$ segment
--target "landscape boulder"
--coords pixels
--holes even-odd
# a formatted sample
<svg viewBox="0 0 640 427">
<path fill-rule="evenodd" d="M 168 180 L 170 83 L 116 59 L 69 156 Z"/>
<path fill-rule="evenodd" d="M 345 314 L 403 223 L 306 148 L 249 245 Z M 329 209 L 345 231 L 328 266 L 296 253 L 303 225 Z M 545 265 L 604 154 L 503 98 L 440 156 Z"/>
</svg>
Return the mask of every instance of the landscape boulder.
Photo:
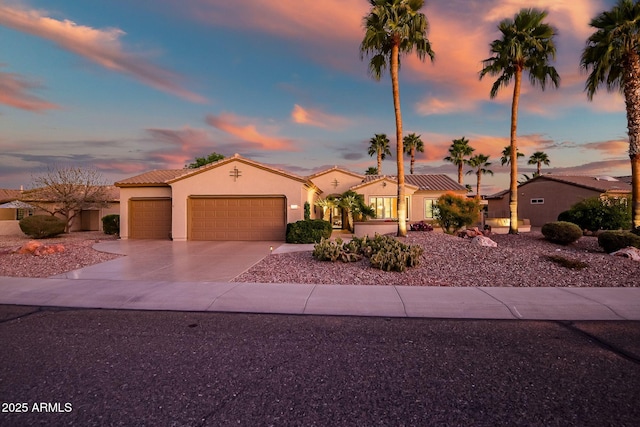
<svg viewBox="0 0 640 427">
<path fill-rule="evenodd" d="M 492 240 L 488 237 L 480 235 L 480 236 L 473 237 L 470 242 L 471 244 L 479 246 L 488 247 L 496 247 L 499 245 L 494 241 Z"/>
<path fill-rule="evenodd" d="M 612 253 L 610 255 L 625 257 L 635 261 L 640 261 L 640 249 L 630 246 L 625 248 L 624 248 Z"/>
<path fill-rule="evenodd" d="M 65 251 L 65 247 L 60 244 L 49 245 L 45 245 L 37 241 L 29 241 L 19 248 L 13 252 L 19 254 L 31 254 L 35 256 L 40 256 L 63 252 Z"/>
</svg>

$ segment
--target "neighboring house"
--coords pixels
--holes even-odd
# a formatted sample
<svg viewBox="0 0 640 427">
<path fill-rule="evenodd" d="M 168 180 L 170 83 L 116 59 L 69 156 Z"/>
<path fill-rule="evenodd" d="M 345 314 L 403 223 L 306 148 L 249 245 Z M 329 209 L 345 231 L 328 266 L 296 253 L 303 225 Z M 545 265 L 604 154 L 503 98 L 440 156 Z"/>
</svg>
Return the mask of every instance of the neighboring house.
<svg viewBox="0 0 640 427">
<path fill-rule="evenodd" d="M 312 207 L 312 218 L 322 218 L 323 211 L 314 204 L 318 199 L 339 195 L 350 189 L 363 195 L 366 203 L 374 206 L 379 219 L 397 219 L 396 199 L 398 186 L 394 176 L 365 176 L 336 167 L 304 177 L 247 159 L 237 155 L 194 169 L 157 170 L 119 181 L 115 185 L 120 188 L 120 236 L 124 239 L 172 239 L 177 241 L 194 240 L 285 240 L 286 224 L 304 219 L 304 205 L 307 201 Z M 466 188 L 444 175 L 406 175 L 409 221 L 430 220 L 433 202 L 444 192 L 454 192 L 461 195 L 466 195 Z M 331 214 L 334 226 L 343 227 L 342 211 L 337 210 Z"/>
<path fill-rule="evenodd" d="M 631 184 L 620 179 L 609 177 L 571 176 L 545 174 L 526 181 L 518 186 L 518 218 L 529 220 L 531 225 L 539 227 L 548 222 L 556 221 L 560 213 L 567 210 L 576 203 L 591 197 L 623 197 L 631 194 Z M 505 190 L 487 197 L 488 203 L 488 218 L 509 218 L 509 190 Z"/>
<path fill-rule="evenodd" d="M 50 215 L 46 211 L 38 209 L 26 202 L 19 201 L 23 196 L 23 191 L 17 190 L 0 189 L 0 235 L 7 235 L 22 234 L 18 224 L 23 217 L 37 214 L 44 215 Z M 109 194 L 109 206 L 104 208 L 83 210 L 75 217 L 70 231 L 102 231 L 102 223 L 101 218 L 108 214 L 119 214 L 119 188 L 112 186 L 107 186 Z M 49 203 L 46 201 L 38 201 L 42 203 Z"/>
</svg>

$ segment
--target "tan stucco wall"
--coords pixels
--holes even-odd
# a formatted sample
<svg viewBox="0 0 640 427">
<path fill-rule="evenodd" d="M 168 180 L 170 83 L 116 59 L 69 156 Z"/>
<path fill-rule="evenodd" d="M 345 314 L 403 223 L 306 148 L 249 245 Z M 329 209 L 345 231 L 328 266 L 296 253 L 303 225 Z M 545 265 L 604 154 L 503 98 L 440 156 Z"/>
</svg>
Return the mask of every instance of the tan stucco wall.
<svg viewBox="0 0 640 427">
<path fill-rule="evenodd" d="M 325 198 L 330 195 L 335 194 L 341 194 L 347 191 L 352 187 L 361 183 L 362 182 L 362 178 L 337 170 L 333 170 L 314 178 L 310 180 L 322 191 L 321 198 Z M 334 186 L 336 180 L 339 185 Z"/>
<path fill-rule="evenodd" d="M 540 179 L 521 186 L 518 190 L 518 217 L 521 219 L 529 219 L 532 226 L 540 227 L 548 222 L 556 221 L 559 214 L 564 211 L 569 209 L 574 204 L 589 197 L 600 196 L 600 192 L 572 185 L 554 181 Z M 544 197 L 544 204 L 531 204 L 531 199 L 538 199 Z"/>
<path fill-rule="evenodd" d="M 164 197 L 171 198 L 171 187 L 138 187 L 128 188 L 124 188 L 120 188 L 120 205 L 119 209 L 120 219 L 120 238 L 124 240 L 128 239 L 129 228 L 128 219 L 128 215 L 129 201 L 132 197 L 137 198 L 149 198 Z"/>
<path fill-rule="evenodd" d="M 240 161 L 233 161 L 220 166 L 175 182 L 171 184 L 173 196 L 172 221 L 172 232 L 173 240 L 182 241 L 187 240 L 187 201 L 190 195 L 204 196 L 209 195 L 222 196 L 226 195 L 267 196 L 282 196 L 286 198 L 287 213 L 286 222 L 294 222 L 304 218 L 304 202 L 308 200 L 307 191 L 303 189 L 305 183 Z M 235 167 L 242 173 L 236 180 L 229 174 Z M 121 201 L 123 197 L 121 192 Z"/>
</svg>

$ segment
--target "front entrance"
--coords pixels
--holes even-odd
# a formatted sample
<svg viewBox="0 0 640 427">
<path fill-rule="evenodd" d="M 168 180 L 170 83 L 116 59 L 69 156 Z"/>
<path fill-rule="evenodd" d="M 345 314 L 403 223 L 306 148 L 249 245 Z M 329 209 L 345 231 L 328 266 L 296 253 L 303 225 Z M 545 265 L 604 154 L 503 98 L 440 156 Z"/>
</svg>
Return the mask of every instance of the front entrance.
<svg viewBox="0 0 640 427">
<path fill-rule="evenodd" d="M 343 209 L 339 207 L 333 207 L 331 211 L 331 217 L 330 219 L 332 226 L 333 229 L 342 229 L 344 221 L 343 220 Z"/>
</svg>

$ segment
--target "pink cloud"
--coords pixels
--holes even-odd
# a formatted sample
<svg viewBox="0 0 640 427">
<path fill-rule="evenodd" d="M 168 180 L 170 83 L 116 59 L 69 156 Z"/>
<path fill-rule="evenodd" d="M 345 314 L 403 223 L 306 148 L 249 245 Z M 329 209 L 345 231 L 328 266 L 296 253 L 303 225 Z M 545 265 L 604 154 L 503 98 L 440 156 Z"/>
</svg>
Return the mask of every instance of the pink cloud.
<svg viewBox="0 0 640 427">
<path fill-rule="evenodd" d="M 29 93 L 30 90 L 40 87 L 40 85 L 36 83 L 27 80 L 23 77 L 17 74 L 0 72 L 0 103 L 19 109 L 30 111 L 39 112 L 50 109 L 54 109 L 61 108 L 57 105 L 49 102 Z"/>
<path fill-rule="evenodd" d="M 627 154 L 629 149 L 629 142 L 626 140 L 608 140 L 610 141 L 605 141 L 583 144 L 581 146 L 582 148 L 590 150 L 595 150 L 603 152 L 607 154 L 621 156 L 619 155 Z"/>
<path fill-rule="evenodd" d="M 205 98 L 182 87 L 178 82 L 180 78 L 177 74 L 152 64 L 139 56 L 125 51 L 119 39 L 126 33 L 118 28 L 97 29 L 75 23 L 69 20 L 58 20 L 46 16 L 46 12 L 35 10 L 25 10 L 4 5 L 0 5 L 0 24 L 16 30 L 36 36 L 51 41 L 59 46 L 107 69 L 129 75 L 151 87 L 177 96 L 192 102 L 202 103 L 207 102 Z"/>
<path fill-rule="evenodd" d="M 295 104 L 291 114 L 291 120 L 295 123 L 325 128 L 342 128 L 348 123 L 347 119 L 339 116 L 326 113 L 318 109 L 305 108 L 297 104 Z"/>
<path fill-rule="evenodd" d="M 219 115 L 208 115 L 205 120 L 209 125 L 225 133 L 235 137 L 242 141 L 248 142 L 257 145 L 260 149 L 270 150 L 297 151 L 292 141 L 284 138 L 267 135 L 258 130 L 255 124 L 250 123 L 251 119 L 245 118 L 229 113 L 223 113 Z"/>
</svg>

